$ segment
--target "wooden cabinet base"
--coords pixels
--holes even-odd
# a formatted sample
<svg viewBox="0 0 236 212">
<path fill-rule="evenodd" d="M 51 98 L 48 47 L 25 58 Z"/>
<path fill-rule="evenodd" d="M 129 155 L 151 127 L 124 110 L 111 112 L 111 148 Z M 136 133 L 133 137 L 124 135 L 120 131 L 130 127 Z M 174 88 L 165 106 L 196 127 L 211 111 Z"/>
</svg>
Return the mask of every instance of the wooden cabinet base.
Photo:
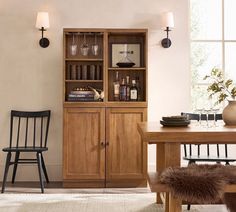
<svg viewBox="0 0 236 212">
<path fill-rule="evenodd" d="M 91 181 L 85 180 L 87 181 L 70 180 L 71 181 L 66 180 L 68 181 L 63 181 L 63 187 L 66 188 L 103 188 L 105 187 L 105 183 L 104 180 L 100 181 L 102 180 L 94 181 L 96 180 Z"/>
<path fill-rule="evenodd" d="M 106 183 L 103 181 L 94 181 L 96 180 L 90 181 L 79 181 L 77 180 L 63 181 L 63 187 L 66 188 L 130 188 L 143 187 L 147 187 L 147 180 L 143 179 L 141 180 L 116 180 L 110 181 Z"/>
<path fill-rule="evenodd" d="M 133 180 L 115 180 L 109 181 L 106 183 L 106 187 L 109 188 L 130 188 L 143 187 L 147 187 L 147 180 L 145 179 L 140 180 L 136 180 L 132 179 Z"/>
</svg>

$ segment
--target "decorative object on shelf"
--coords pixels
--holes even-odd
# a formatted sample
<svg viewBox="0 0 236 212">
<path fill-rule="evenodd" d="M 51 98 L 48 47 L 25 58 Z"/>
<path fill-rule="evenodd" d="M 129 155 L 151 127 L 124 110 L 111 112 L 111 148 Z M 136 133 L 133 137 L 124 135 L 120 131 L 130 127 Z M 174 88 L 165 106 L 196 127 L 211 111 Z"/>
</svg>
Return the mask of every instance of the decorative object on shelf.
<svg viewBox="0 0 236 212">
<path fill-rule="evenodd" d="M 101 73 L 102 67 L 100 65 L 96 65 L 96 80 L 101 80 L 102 78 L 101 77 Z"/>
<path fill-rule="evenodd" d="M 81 52 L 81 53 L 83 56 L 87 56 L 89 52 L 89 46 L 87 42 L 86 41 L 86 35 L 84 32 L 84 39 L 82 44 L 80 48 Z"/>
<path fill-rule="evenodd" d="M 95 65 L 90 65 L 90 71 L 89 72 L 90 80 L 95 80 Z"/>
<path fill-rule="evenodd" d="M 77 54 L 77 49 L 78 47 L 75 41 L 75 33 L 72 33 L 72 44 L 70 46 L 70 53 L 73 57 L 74 56 Z"/>
<path fill-rule="evenodd" d="M 112 67 L 126 67 L 124 68 L 131 67 L 140 67 L 140 44 L 112 44 Z"/>
<path fill-rule="evenodd" d="M 90 86 L 87 87 L 90 88 L 94 93 L 94 100 L 103 100 L 104 98 L 104 91 L 100 89 L 96 89 Z"/>
<path fill-rule="evenodd" d="M 226 124 L 227 125 L 236 125 L 236 103 L 235 99 L 236 95 L 236 86 L 234 86 L 233 80 L 229 79 L 224 79 L 223 76 L 222 70 L 218 68 L 213 68 L 210 75 L 205 75 L 204 80 L 208 79 L 212 80 L 212 84 L 208 85 L 207 91 L 210 93 L 209 98 L 211 98 L 215 95 L 217 95 L 217 102 L 214 104 L 218 104 L 224 101 L 224 100 L 228 100 L 228 104 L 224 109 L 222 114 L 223 118 L 223 120 Z"/>
<path fill-rule="evenodd" d="M 172 12 L 167 12 L 163 13 L 161 18 L 162 20 L 162 30 L 163 28 L 165 32 L 166 30 L 167 35 L 168 36 L 161 41 L 162 47 L 167 48 L 169 48 L 170 47 L 172 43 L 170 39 L 169 38 L 169 33 L 174 27 L 174 17 Z"/>
<path fill-rule="evenodd" d="M 81 80 L 81 67 L 82 66 L 78 65 L 76 67 L 76 74 L 77 80 Z"/>
<path fill-rule="evenodd" d="M 87 65 L 82 65 L 82 80 L 87 80 Z"/>
<path fill-rule="evenodd" d="M 70 68 L 71 74 L 70 72 L 71 80 L 76 80 L 76 65 L 74 64 L 73 65 L 72 64 Z"/>
<path fill-rule="evenodd" d="M 94 43 L 91 47 L 92 53 L 94 56 L 97 56 L 99 52 L 99 45 L 97 43 L 97 34 L 95 33 Z"/>
<path fill-rule="evenodd" d="M 47 12 L 39 12 L 37 13 L 36 28 L 38 28 L 42 33 L 42 37 L 39 42 L 39 45 L 43 48 L 44 48 L 48 47 L 50 43 L 48 39 L 44 37 L 44 31 L 45 31 L 50 27 L 49 22 L 49 16 Z"/>
</svg>

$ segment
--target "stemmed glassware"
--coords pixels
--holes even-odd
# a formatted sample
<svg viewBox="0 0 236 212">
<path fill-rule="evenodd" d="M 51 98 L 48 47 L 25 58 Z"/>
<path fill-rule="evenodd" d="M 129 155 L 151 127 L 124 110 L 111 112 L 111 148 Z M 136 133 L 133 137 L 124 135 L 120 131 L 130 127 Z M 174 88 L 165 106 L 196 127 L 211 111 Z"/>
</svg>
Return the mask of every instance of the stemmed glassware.
<svg viewBox="0 0 236 212">
<path fill-rule="evenodd" d="M 83 56 L 87 56 L 89 52 L 89 46 L 86 42 L 86 35 L 84 32 L 84 39 L 82 44 L 80 48 L 81 53 Z"/>
<path fill-rule="evenodd" d="M 202 116 L 204 109 L 205 108 L 199 108 L 195 109 L 195 111 L 199 116 L 198 122 L 201 127 L 202 123 Z"/>
<path fill-rule="evenodd" d="M 205 110 L 204 108 L 204 112 L 206 116 L 206 124 L 207 128 L 210 127 L 209 122 L 209 114 L 211 113 L 211 109 L 210 108 L 206 108 Z"/>
<path fill-rule="evenodd" d="M 212 110 L 211 110 L 213 113 L 214 123 L 214 127 L 218 126 L 217 125 L 216 123 L 217 119 L 216 121 L 216 115 L 219 111 L 219 108 L 212 108 Z"/>
<path fill-rule="evenodd" d="M 70 53 L 73 57 L 74 56 L 77 54 L 77 45 L 75 41 L 75 35 L 73 32 L 72 39 L 72 44 L 70 46 Z"/>
<path fill-rule="evenodd" d="M 95 32 L 94 43 L 91 48 L 92 52 L 93 55 L 96 56 L 98 55 L 99 51 L 99 45 L 97 43 L 97 36 Z"/>
</svg>

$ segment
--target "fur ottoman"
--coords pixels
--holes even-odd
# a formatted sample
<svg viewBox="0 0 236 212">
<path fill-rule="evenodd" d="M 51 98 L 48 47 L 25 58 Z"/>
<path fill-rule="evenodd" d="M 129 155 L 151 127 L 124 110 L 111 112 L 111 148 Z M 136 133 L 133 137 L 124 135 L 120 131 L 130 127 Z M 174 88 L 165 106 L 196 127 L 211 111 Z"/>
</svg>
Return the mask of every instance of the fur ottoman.
<svg viewBox="0 0 236 212">
<path fill-rule="evenodd" d="M 216 203 L 220 200 L 224 201 L 224 202 L 231 212 L 236 212 L 236 193 L 224 193 L 224 187 L 228 184 L 236 183 L 236 166 L 212 165 L 205 164 L 201 165 L 192 164 L 187 167 L 182 167 L 168 168 L 161 174 L 160 178 L 160 182 L 167 185 L 175 197 L 179 198 L 186 201 L 190 203 L 192 202 L 202 204 L 207 204 Z"/>
</svg>

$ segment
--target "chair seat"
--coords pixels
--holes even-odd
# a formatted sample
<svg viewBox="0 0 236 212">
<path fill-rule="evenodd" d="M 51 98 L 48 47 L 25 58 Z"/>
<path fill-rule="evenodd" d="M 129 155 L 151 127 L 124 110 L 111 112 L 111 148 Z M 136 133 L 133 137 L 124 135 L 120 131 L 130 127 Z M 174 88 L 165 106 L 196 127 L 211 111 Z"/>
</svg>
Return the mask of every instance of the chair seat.
<svg viewBox="0 0 236 212">
<path fill-rule="evenodd" d="M 19 152 L 17 151 L 22 152 L 41 152 L 46 151 L 49 149 L 46 147 L 17 147 L 19 148 L 15 147 L 6 147 L 8 148 L 3 148 L 2 151 L 7 152 Z"/>
<path fill-rule="evenodd" d="M 209 156 L 205 155 L 207 156 L 202 155 L 198 156 L 199 155 L 194 155 L 190 156 L 186 156 L 182 158 L 185 160 L 194 161 L 200 161 L 215 162 L 222 162 L 220 161 L 225 162 L 232 162 L 236 161 L 236 158 L 225 157 Z"/>
</svg>

